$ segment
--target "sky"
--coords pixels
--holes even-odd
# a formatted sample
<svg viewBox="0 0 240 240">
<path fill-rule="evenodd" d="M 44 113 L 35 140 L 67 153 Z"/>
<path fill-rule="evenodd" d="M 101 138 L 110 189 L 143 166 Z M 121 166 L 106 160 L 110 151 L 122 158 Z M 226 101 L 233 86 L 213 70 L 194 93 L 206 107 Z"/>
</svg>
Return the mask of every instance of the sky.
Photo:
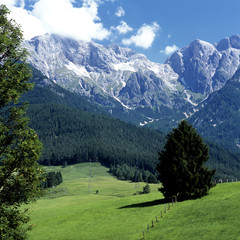
<svg viewBox="0 0 240 240">
<path fill-rule="evenodd" d="M 24 38 L 28 40 L 35 36 L 50 33 L 54 33 L 73 38 L 77 40 L 89 41 L 93 41 L 103 45 L 117 44 L 123 47 L 127 47 L 145 55 L 153 62 L 163 63 L 176 50 L 187 46 L 197 38 L 210 43 L 215 43 L 226 37 L 229 37 L 235 34 L 240 34 L 240 0 L 0 0 L 0 4 L 5 4 L 11 12 L 10 17 L 14 19 L 20 24 L 24 34 Z"/>
</svg>

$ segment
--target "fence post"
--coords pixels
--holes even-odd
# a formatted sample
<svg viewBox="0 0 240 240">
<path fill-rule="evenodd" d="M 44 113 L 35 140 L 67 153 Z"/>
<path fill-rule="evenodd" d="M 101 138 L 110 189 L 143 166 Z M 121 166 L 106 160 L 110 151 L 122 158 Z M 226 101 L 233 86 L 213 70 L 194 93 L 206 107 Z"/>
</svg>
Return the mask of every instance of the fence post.
<svg viewBox="0 0 240 240">
<path fill-rule="evenodd" d="M 165 204 L 165 209 L 164 213 L 168 212 L 167 211 L 166 206 Z"/>
<path fill-rule="evenodd" d="M 156 218 L 156 222 L 159 222 L 158 219 L 157 215 Z"/>
<path fill-rule="evenodd" d="M 148 231 L 149 233 L 149 223 L 147 227 Z"/>
</svg>

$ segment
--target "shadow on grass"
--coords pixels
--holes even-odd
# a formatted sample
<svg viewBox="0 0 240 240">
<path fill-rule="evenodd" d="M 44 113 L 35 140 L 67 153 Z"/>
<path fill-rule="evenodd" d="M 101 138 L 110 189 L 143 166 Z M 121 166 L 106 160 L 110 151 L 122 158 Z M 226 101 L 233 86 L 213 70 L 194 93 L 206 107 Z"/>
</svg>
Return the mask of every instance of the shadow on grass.
<svg viewBox="0 0 240 240">
<path fill-rule="evenodd" d="M 138 208 L 149 207 L 158 205 L 163 204 L 169 203 L 170 202 L 166 199 L 159 199 L 157 200 L 145 202 L 134 204 L 123 206 L 117 209 L 133 208 Z"/>
</svg>

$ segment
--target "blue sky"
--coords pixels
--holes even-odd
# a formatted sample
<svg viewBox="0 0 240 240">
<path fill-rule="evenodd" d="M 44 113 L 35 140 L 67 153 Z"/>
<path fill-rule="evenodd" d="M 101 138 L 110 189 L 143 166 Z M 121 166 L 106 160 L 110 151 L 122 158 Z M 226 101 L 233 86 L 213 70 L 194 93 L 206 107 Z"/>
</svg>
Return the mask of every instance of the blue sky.
<svg viewBox="0 0 240 240">
<path fill-rule="evenodd" d="M 0 4 L 6 4 L 11 11 L 11 17 L 21 24 L 26 40 L 34 36 L 49 33 L 55 33 L 81 40 L 88 41 L 94 41 L 104 45 L 115 43 L 125 47 L 131 48 L 138 52 L 145 54 L 151 61 L 163 63 L 165 60 L 173 51 L 188 45 L 195 39 L 200 39 L 212 43 L 220 41 L 223 37 L 228 37 L 234 34 L 240 34 L 240 0 L 0 0 Z"/>
</svg>

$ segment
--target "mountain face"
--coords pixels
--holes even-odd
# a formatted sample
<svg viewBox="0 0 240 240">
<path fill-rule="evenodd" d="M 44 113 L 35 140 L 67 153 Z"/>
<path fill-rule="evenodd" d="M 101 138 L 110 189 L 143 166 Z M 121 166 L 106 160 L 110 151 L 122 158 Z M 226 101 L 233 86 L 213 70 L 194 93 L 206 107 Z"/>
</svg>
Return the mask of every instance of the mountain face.
<svg viewBox="0 0 240 240">
<path fill-rule="evenodd" d="M 176 106 L 180 107 L 188 103 L 188 96 L 183 92 L 184 88 L 178 80 L 178 76 L 168 64 L 151 63 L 144 55 L 135 52 L 127 48 L 122 48 L 116 45 L 107 46 L 107 47 L 91 42 L 83 42 L 61 37 L 57 35 L 44 35 L 25 42 L 24 46 L 30 54 L 29 61 L 32 65 L 41 71 L 45 75 L 64 88 L 81 94 L 82 95 L 95 97 L 99 103 L 104 104 L 97 96 L 105 97 L 109 97 L 120 103 L 125 109 L 145 108 L 143 107 L 155 108 L 158 112 L 162 106 L 172 109 Z"/>
<path fill-rule="evenodd" d="M 234 147 L 240 147 L 240 130 L 239 126 L 240 118 L 240 67 L 231 79 L 227 81 L 224 87 L 217 91 L 209 95 L 209 97 L 198 106 L 199 111 L 192 115 L 189 120 L 193 125 L 202 135 L 210 139 L 215 139 L 218 141 L 225 142 L 225 144 Z"/>
<path fill-rule="evenodd" d="M 217 44 L 214 45 L 200 40 L 196 40 L 192 42 L 189 46 L 184 48 L 177 51 L 171 56 L 167 59 L 165 63 L 170 65 L 175 72 L 179 75 L 179 79 L 182 84 L 187 88 L 194 92 L 202 94 L 206 96 L 224 86 L 228 79 L 230 79 L 236 71 L 239 65 L 240 61 L 240 36 L 234 35 L 229 38 L 226 38 L 222 40 Z"/>
<path fill-rule="evenodd" d="M 201 108 L 201 102 L 211 94 L 223 87 L 236 71 L 240 62 L 240 37 L 236 35 L 224 39 L 215 45 L 199 40 L 195 40 L 188 46 L 177 51 L 166 60 L 165 64 L 161 64 L 150 62 L 144 55 L 139 54 L 128 48 L 122 48 L 117 45 L 103 46 L 93 42 L 76 41 L 71 39 L 52 34 L 45 35 L 36 37 L 29 41 L 24 42 L 24 46 L 30 54 L 28 61 L 50 79 L 51 79 L 58 85 L 68 90 L 89 98 L 103 106 L 114 116 L 141 125 L 151 124 L 160 129 L 165 130 L 176 125 L 179 120 L 194 114 Z"/>
</svg>

